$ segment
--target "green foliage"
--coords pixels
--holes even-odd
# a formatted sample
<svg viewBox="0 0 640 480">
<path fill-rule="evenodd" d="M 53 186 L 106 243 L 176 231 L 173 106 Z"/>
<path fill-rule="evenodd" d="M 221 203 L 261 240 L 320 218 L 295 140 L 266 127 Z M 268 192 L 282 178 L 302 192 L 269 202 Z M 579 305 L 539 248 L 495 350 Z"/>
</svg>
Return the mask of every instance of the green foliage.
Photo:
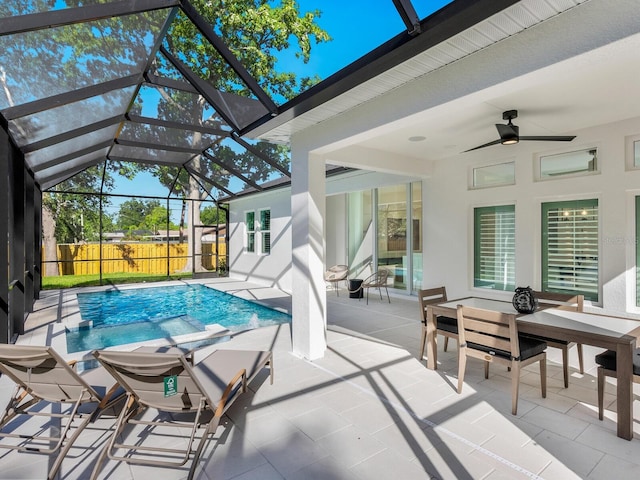
<svg viewBox="0 0 640 480">
<path fill-rule="evenodd" d="M 155 233 L 159 230 L 167 230 L 167 225 L 168 211 L 166 207 L 162 206 L 155 206 L 145 217 L 143 223 L 141 227 L 149 230 Z M 169 220 L 169 230 L 177 229 L 179 227 L 174 223 Z"/>
<path fill-rule="evenodd" d="M 170 279 L 190 278 L 192 275 L 190 271 L 186 273 L 174 273 L 170 275 L 121 273 L 115 273 L 103 274 L 103 279 L 101 284 L 99 274 L 83 275 L 76 275 L 46 276 L 42 278 L 42 288 L 46 290 L 49 289 L 59 289 L 86 286 L 95 286 L 107 284 L 116 284 L 137 283 L 163 281 Z"/>
<path fill-rule="evenodd" d="M 56 222 L 55 229 L 56 238 L 58 243 L 73 243 L 81 241 L 95 241 L 99 239 L 100 223 L 100 197 L 96 195 L 90 195 L 91 192 L 99 192 L 102 179 L 102 172 L 103 166 L 95 166 L 83 171 L 58 185 L 51 191 L 43 195 L 43 205 L 50 210 Z M 108 199 L 103 197 L 103 207 L 108 205 Z M 107 215 L 104 219 L 107 223 L 111 220 Z M 109 179 L 104 183 L 110 188 Z"/>
<path fill-rule="evenodd" d="M 146 201 L 134 198 L 122 203 L 119 208 L 117 224 L 118 228 L 122 230 L 128 231 L 137 229 L 146 228 L 147 224 L 145 222 L 146 218 L 157 208 L 164 208 L 165 216 L 164 225 L 166 225 L 166 208 L 161 207 L 159 200 L 152 200 Z"/>
<path fill-rule="evenodd" d="M 205 206 L 201 211 L 200 218 L 203 225 L 213 226 L 219 224 L 223 225 L 226 224 L 226 220 L 224 211 L 215 206 Z"/>
</svg>

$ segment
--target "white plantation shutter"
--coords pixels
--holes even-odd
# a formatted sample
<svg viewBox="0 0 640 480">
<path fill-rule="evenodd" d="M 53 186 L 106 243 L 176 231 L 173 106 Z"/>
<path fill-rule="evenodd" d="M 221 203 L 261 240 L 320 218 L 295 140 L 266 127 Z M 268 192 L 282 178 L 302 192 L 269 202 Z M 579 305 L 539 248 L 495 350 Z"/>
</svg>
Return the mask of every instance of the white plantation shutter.
<svg viewBox="0 0 640 480">
<path fill-rule="evenodd" d="M 270 210 L 261 210 L 260 213 L 261 244 L 261 253 L 266 254 L 270 253 L 271 246 L 270 235 Z"/>
<path fill-rule="evenodd" d="M 483 207 L 474 209 L 474 286 L 479 287 L 510 291 L 515 289 L 515 207 L 511 205 L 493 207 Z"/>
<path fill-rule="evenodd" d="M 246 239 L 246 252 L 255 252 L 255 212 L 246 212 L 245 215 Z"/>
<path fill-rule="evenodd" d="M 551 292 L 583 294 L 589 300 L 598 301 L 598 200 L 589 200 L 546 203 L 542 205 L 543 233 L 542 245 L 543 253 L 542 276 L 543 290 Z"/>
</svg>

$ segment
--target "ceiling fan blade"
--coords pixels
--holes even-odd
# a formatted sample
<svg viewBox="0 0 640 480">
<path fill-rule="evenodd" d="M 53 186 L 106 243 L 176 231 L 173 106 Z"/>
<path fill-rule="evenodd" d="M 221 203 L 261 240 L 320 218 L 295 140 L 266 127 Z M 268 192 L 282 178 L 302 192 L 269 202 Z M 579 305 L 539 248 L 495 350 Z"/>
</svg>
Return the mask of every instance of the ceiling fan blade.
<svg viewBox="0 0 640 480">
<path fill-rule="evenodd" d="M 470 149 L 463 152 L 461 153 L 464 153 L 479 149 L 490 146 L 502 143 L 500 139 L 497 140 L 493 141 Z"/>
<path fill-rule="evenodd" d="M 571 141 L 577 137 L 573 136 L 521 136 L 519 140 L 532 141 Z"/>
</svg>

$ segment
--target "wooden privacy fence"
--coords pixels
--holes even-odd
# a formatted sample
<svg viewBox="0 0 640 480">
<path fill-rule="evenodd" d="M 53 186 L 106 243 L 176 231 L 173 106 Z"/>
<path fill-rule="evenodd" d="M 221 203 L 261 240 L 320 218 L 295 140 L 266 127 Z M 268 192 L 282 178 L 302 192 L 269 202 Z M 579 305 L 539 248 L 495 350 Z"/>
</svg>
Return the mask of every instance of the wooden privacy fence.
<svg viewBox="0 0 640 480">
<path fill-rule="evenodd" d="M 102 273 L 123 273 L 170 274 L 183 270 L 187 263 L 188 247 L 186 243 L 173 243 L 168 245 L 164 243 L 110 243 L 96 244 L 58 244 L 58 271 L 60 275 L 83 275 L 100 273 L 100 250 L 102 246 Z M 215 243 L 203 243 L 201 261 L 204 268 L 211 271 L 216 270 L 221 260 L 225 258 L 226 252 L 226 244 L 220 242 L 217 253 Z M 43 261 L 50 260 L 45 258 L 43 253 Z M 169 269 L 167 273 L 167 264 Z"/>
</svg>

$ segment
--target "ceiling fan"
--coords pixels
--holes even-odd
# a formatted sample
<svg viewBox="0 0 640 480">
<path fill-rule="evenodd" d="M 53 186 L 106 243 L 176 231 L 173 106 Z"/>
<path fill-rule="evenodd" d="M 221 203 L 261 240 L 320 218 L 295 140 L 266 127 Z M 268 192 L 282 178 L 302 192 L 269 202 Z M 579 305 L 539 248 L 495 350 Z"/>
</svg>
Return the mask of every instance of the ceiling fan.
<svg viewBox="0 0 640 480">
<path fill-rule="evenodd" d="M 508 121 L 507 125 L 501 124 L 497 124 L 495 125 L 498 131 L 500 138 L 491 142 L 481 145 L 465 151 L 464 153 L 486 147 L 499 144 L 506 145 L 511 145 L 516 144 L 520 141 L 572 141 L 576 136 L 519 136 L 519 127 L 513 124 L 512 120 L 517 118 L 518 114 L 517 110 L 509 110 L 504 112 L 503 113 L 503 119 Z"/>
</svg>

